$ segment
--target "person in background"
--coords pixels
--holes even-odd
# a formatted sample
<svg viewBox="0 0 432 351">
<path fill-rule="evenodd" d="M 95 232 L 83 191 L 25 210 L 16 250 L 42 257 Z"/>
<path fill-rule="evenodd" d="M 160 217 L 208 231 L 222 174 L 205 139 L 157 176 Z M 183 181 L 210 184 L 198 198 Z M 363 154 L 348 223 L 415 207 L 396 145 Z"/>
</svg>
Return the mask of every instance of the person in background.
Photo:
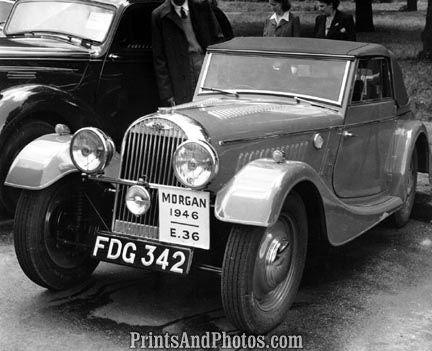
<svg viewBox="0 0 432 351">
<path fill-rule="evenodd" d="M 207 46 L 223 40 L 219 26 L 208 0 L 166 0 L 152 12 L 152 41 L 154 66 L 161 104 L 165 106 L 172 106 L 192 101 L 194 92 L 198 79 Z"/>
<path fill-rule="evenodd" d="M 211 6 L 217 20 L 222 32 L 225 41 L 228 40 L 232 39 L 234 36 L 231 24 L 229 20 L 223 11 L 218 7 L 217 0 L 209 0 Z"/>
<path fill-rule="evenodd" d="M 291 6 L 289 0 L 269 0 L 270 7 L 274 13 L 266 19 L 264 27 L 263 36 L 274 37 L 296 37 L 300 36 L 300 22 L 299 17 L 294 15 L 290 12 Z"/>
<path fill-rule="evenodd" d="M 339 40 L 345 40 L 354 41 L 356 40 L 355 27 L 353 17 L 350 15 L 338 10 L 340 0 L 323 0 L 319 2 L 319 9 L 322 14 L 317 17 L 315 22 L 314 35 L 317 38 L 323 38 Z"/>
</svg>

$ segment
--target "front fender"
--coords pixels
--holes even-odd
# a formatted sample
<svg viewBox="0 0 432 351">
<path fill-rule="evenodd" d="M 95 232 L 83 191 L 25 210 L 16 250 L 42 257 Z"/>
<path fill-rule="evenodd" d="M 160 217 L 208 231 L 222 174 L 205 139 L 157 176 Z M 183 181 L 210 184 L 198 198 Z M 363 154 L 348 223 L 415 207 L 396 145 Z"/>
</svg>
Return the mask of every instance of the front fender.
<svg viewBox="0 0 432 351">
<path fill-rule="evenodd" d="M 275 223 L 282 209 L 285 199 L 292 189 L 301 183 L 305 182 L 316 188 L 322 201 L 326 235 L 330 243 L 335 246 L 343 244 L 355 238 L 385 218 L 402 205 L 402 200 L 397 196 L 389 197 L 384 201 L 369 206 L 357 205 L 344 202 L 334 194 L 333 190 L 324 183 L 319 174 L 309 165 L 303 162 L 289 161 L 279 164 L 270 159 L 258 159 L 247 164 L 217 193 L 214 210 L 216 218 L 225 222 L 266 227 L 270 226 Z"/>
<path fill-rule="evenodd" d="M 277 163 L 271 159 L 258 159 L 249 163 L 238 172 L 217 194 L 215 204 L 215 217 L 222 221 L 242 224 L 268 227 L 275 223 L 280 213 L 285 199 L 287 195 L 295 185 L 302 181 L 309 181 L 315 184 L 318 189 L 322 188 L 320 178 L 316 171 L 306 163 L 294 161 L 287 161 L 283 163 Z"/>
<path fill-rule="evenodd" d="M 69 148 L 72 135 L 68 135 L 48 134 L 40 137 L 29 144 L 18 154 L 11 166 L 5 181 L 5 185 L 18 188 L 32 190 L 40 190 L 45 188 L 67 175 L 79 171 L 74 165 L 70 157 Z M 118 177 L 120 160 L 118 153 L 116 153 L 113 158 L 110 164 L 105 170 L 105 174 L 110 177 Z"/>
<path fill-rule="evenodd" d="M 103 124 L 101 119 L 87 103 L 68 92 L 62 90 L 56 87 L 45 85 L 36 85 L 23 85 L 12 87 L 5 89 L 0 92 L 0 128 L 1 132 L 0 145 L 1 150 L 9 138 L 14 136 L 17 127 L 28 119 L 39 119 L 52 124 L 63 123 L 67 124 L 74 130 L 89 125 L 100 128 Z"/>
<path fill-rule="evenodd" d="M 410 166 L 411 156 L 421 135 L 424 135 L 427 141 L 427 131 L 425 126 L 421 121 L 415 120 L 400 120 L 397 126 L 389 157 L 386 164 L 386 173 L 391 174 L 391 187 L 393 194 L 404 200 L 407 194 L 406 184 L 405 180 Z M 428 157 L 430 157 L 430 153 L 428 153 Z M 430 165 L 432 163 L 426 162 Z"/>
</svg>

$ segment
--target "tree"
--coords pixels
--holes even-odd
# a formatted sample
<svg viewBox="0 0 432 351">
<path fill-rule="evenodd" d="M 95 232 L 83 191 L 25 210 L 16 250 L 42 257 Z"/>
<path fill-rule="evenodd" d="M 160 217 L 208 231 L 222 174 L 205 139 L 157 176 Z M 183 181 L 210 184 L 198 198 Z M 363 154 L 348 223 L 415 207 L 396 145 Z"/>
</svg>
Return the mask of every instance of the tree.
<svg viewBox="0 0 432 351">
<path fill-rule="evenodd" d="M 373 22 L 372 5 L 372 0 L 355 0 L 356 4 L 356 28 L 357 32 L 371 32 L 375 31 Z"/>
<path fill-rule="evenodd" d="M 407 11 L 417 11 L 417 0 L 407 0 L 406 12 Z"/>
<path fill-rule="evenodd" d="M 419 54 L 419 58 L 425 59 L 432 60 L 432 0 L 428 0 L 428 4 L 426 18 L 426 22 L 425 27 L 422 33 L 421 37 L 423 44 L 423 49 Z"/>
</svg>

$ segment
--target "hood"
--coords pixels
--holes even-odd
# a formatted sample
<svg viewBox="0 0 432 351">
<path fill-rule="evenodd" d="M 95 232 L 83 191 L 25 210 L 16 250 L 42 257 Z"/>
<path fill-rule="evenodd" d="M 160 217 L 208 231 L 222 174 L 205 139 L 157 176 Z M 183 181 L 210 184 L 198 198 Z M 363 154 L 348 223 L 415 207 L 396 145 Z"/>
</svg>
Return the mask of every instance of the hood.
<svg viewBox="0 0 432 351">
<path fill-rule="evenodd" d="M 0 91 L 12 87 L 24 84 L 49 84 L 60 88 L 64 90 L 73 90 L 77 88 L 79 84 L 88 84 L 93 81 L 97 81 L 97 78 L 92 71 L 87 69 L 90 61 L 90 53 L 85 48 L 81 48 L 71 44 L 50 39 L 32 38 L 0 38 Z M 89 79 L 83 79 L 85 74 Z"/>
<path fill-rule="evenodd" d="M 74 58 L 87 58 L 91 55 L 88 50 L 66 42 L 62 42 L 58 40 L 41 38 L 16 38 L 2 37 L 0 40 L 0 59 L 11 58 L 47 58 L 51 57 L 58 58 L 64 57 L 69 59 Z"/>
<path fill-rule="evenodd" d="M 319 129 L 324 129 L 342 124 L 342 116 L 337 111 L 304 103 L 293 103 L 281 100 L 276 102 L 256 101 L 241 99 L 237 100 L 209 99 L 179 106 L 175 108 L 176 112 L 194 119 L 204 127 L 209 134 L 212 144 L 229 141 L 240 141 L 246 139 L 260 138 L 282 133 L 296 133 Z"/>
</svg>

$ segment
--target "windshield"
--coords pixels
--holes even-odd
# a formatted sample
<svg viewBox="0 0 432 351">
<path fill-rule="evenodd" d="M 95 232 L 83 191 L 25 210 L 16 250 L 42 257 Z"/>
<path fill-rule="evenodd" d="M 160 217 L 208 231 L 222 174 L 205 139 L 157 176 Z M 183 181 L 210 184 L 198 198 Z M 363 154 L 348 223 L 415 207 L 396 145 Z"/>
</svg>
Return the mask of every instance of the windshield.
<svg viewBox="0 0 432 351">
<path fill-rule="evenodd" d="M 81 3 L 62 1 L 40 1 L 36 2 L 22 2 L 17 5 L 13 11 L 5 28 L 5 32 L 10 35 L 28 32 L 45 32 L 58 33 L 99 42 L 103 42 L 105 39 L 114 15 L 114 10 L 110 8 Z"/>
<path fill-rule="evenodd" d="M 278 94 L 308 98 L 334 103 L 341 104 L 343 89 L 350 61 L 339 59 L 331 59 L 320 57 L 300 57 L 276 55 L 258 55 L 230 53 L 211 53 L 209 59 L 208 66 L 200 86 L 211 88 L 254 93 Z M 208 93 L 208 90 L 201 90 L 200 93 Z"/>
</svg>

